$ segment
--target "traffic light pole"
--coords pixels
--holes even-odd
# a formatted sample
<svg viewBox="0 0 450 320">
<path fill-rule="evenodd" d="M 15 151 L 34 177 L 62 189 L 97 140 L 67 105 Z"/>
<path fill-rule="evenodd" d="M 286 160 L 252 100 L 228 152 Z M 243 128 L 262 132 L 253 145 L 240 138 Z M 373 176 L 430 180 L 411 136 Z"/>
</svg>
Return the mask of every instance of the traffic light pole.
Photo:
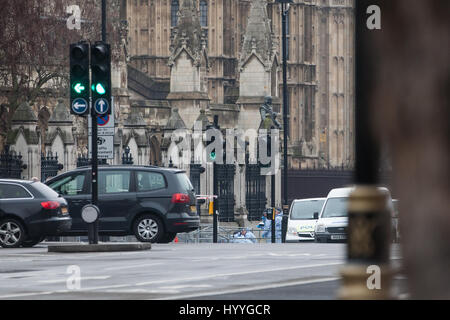
<svg viewBox="0 0 450 320">
<path fill-rule="evenodd" d="M 213 203 L 213 243 L 217 243 L 218 241 L 218 220 L 217 213 L 218 205 L 217 207 L 218 199 L 215 199 Z M 217 166 L 215 162 L 213 164 L 213 194 L 217 196 Z"/>
<path fill-rule="evenodd" d="M 102 14 L 102 41 L 105 42 L 106 42 L 106 0 L 102 0 L 102 8 L 101 6 Z"/>
<path fill-rule="evenodd" d="M 92 141 L 91 145 L 92 149 L 92 156 L 91 163 L 92 167 L 91 174 L 91 182 L 92 198 L 91 203 L 96 206 L 98 206 L 98 148 L 97 139 L 98 135 L 97 118 L 96 114 L 92 105 L 92 96 L 90 99 L 90 104 L 92 128 Z M 89 224 L 89 244 L 98 244 L 98 223 L 99 225 L 98 219 L 93 223 Z"/>
<path fill-rule="evenodd" d="M 284 226 L 282 234 L 282 242 L 285 243 L 285 237 L 287 226 L 287 218 L 289 213 L 288 198 L 288 158 L 288 154 L 287 150 L 288 146 L 288 133 L 289 129 L 288 116 L 288 106 L 287 83 L 287 21 L 286 17 L 288 13 L 288 4 L 284 3 L 282 5 L 282 39 L 283 63 L 282 61 L 283 67 L 283 124 L 284 128 L 283 143 L 283 186 L 284 192 L 283 215 L 283 221 L 282 225 Z"/>
<path fill-rule="evenodd" d="M 275 174 L 272 174 L 271 177 L 271 202 L 272 212 L 271 231 L 271 242 L 274 243 L 276 242 L 276 223 L 275 218 L 276 214 L 275 205 Z"/>
</svg>

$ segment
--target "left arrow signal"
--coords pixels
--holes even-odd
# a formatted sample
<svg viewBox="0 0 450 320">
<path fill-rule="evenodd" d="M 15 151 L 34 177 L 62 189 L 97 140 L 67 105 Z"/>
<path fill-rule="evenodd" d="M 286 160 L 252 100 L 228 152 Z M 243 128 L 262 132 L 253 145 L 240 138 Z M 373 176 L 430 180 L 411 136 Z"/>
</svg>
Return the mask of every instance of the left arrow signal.
<svg viewBox="0 0 450 320">
<path fill-rule="evenodd" d="M 85 90 L 85 85 L 84 87 L 81 83 L 77 83 L 74 88 L 75 91 L 80 94 L 81 92 Z"/>
</svg>

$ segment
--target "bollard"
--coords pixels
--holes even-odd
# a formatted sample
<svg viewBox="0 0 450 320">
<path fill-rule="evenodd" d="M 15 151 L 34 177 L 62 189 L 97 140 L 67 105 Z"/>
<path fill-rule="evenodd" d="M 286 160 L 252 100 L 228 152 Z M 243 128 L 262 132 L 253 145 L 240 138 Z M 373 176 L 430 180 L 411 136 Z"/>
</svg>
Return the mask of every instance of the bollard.
<svg viewBox="0 0 450 320">
<path fill-rule="evenodd" d="M 342 285 L 338 293 L 339 299 L 352 300 L 379 300 L 392 298 L 390 290 L 392 275 L 392 270 L 390 264 L 390 211 L 389 207 L 390 195 L 387 189 L 383 189 L 372 186 L 357 186 L 350 196 L 348 207 L 348 226 L 347 265 L 341 269 Z"/>
</svg>

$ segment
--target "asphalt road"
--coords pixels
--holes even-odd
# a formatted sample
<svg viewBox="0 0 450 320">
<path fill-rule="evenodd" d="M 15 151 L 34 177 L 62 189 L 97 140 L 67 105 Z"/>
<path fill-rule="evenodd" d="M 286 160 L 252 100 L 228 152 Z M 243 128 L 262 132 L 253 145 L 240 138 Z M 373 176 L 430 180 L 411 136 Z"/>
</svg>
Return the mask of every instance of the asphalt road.
<svg viewBox="0 0 450 320">
<path fill-rule="evenodd" d="M 320 244 L 316 243 L 292 244 L 186 244 L 175 243 L 155 245 L 149 251 L 113 253 L 47 253 L 47 243 L 32 248 L 8 249 L 0 249 L 0 299 L 150 299 L 168 299 L 225 300 L 232 299 L 261 300 L 320 299 L 335 299 L 339 284 L 339 269 L 345 264 L 345 244 Z M 395 244 L 392 251 L 394 265 L 400 264 L 399 247 Z M 404 284 L 396 284 L 397 294 L 404 294 Z"/>
</svg>

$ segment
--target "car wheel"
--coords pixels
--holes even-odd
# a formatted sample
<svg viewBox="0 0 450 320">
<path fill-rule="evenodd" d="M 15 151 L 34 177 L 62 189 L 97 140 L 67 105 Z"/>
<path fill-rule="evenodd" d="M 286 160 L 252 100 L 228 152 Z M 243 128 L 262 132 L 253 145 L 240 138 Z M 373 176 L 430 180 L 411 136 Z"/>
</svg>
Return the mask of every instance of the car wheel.
<svg viewBox="0 0 450 320">
<path fill-rule="evenodd" d="M 24 241 L 23 240 L 22 247 L 24 247 L 29 248 L 34 246 L 41 242 L 46 238 L 44 237 L 38 237 L 36 238 L 31 238 Z"/>
<path fill-rule="evenodd" d="M 159 242 L 162 238 L 164 234 L 163 226 L 160 219 L 154 215 L 150 214 L 146 214 L 137 218 L 133 226 L 133 231 L 137 239 L 142 242 L 148 242 L 155 243 Z"/>
<path fill-rule="evenodd" d="M 159 242 L 160 243 L 169 243 L 171 242 L 176 238 L 177 234 L 178 233 L 174 233 L 168 232 L 167 234 L 166 232 Z"/>
<path fill-rule="evenodd" d="M 26 237 L 25 230 L 22 224 L 18 221 L 14 219 L 8 219 L 1 220 L 0 225 L 0 245 L 4 248 L 16 248 L 20 246 L 23 242 Z"/>
</svg>

